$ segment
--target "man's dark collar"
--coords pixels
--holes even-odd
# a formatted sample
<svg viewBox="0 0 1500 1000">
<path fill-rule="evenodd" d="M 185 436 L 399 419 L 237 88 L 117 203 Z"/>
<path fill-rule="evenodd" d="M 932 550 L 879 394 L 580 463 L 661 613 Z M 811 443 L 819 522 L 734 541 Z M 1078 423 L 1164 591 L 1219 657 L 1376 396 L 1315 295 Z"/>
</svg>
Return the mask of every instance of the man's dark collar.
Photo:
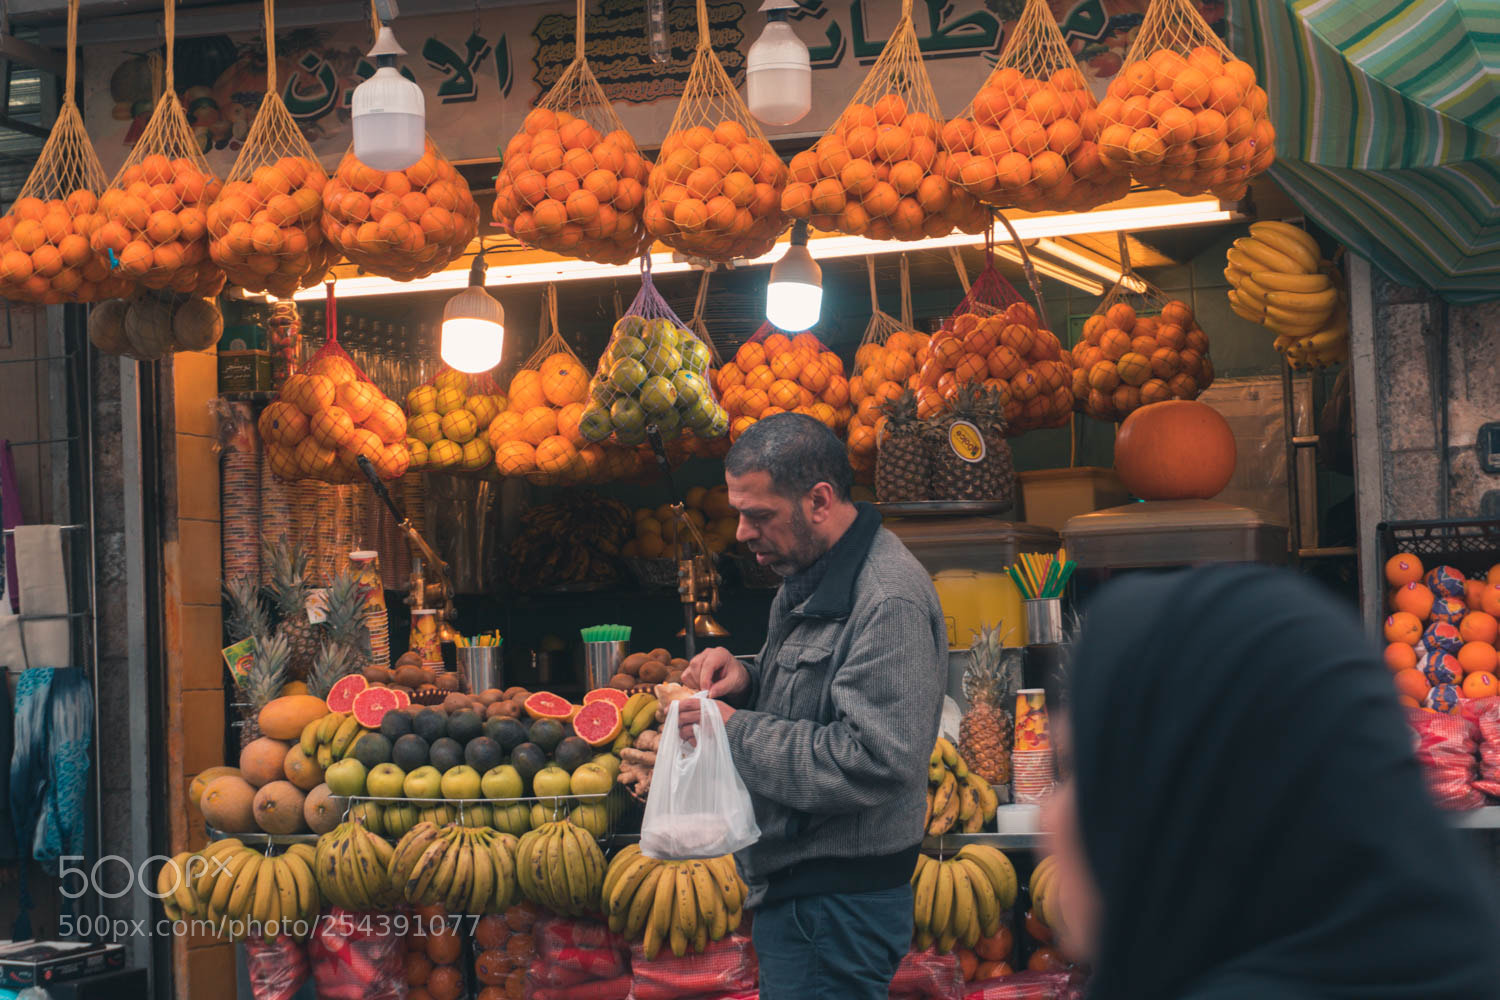
<svg viewBox="0 0 1500 1000">
<path fill-rule="evenodd" d="M 814 565 L 822 574 L 812 594 L 793 612 L 802 617 L 837 619 L 847 618 L 852 611 L 855 585 L 874 539 L 882 524 L 882 517 L 871 503 L 858 503 L 856 518 L 838 541 Z"/>
</svg>

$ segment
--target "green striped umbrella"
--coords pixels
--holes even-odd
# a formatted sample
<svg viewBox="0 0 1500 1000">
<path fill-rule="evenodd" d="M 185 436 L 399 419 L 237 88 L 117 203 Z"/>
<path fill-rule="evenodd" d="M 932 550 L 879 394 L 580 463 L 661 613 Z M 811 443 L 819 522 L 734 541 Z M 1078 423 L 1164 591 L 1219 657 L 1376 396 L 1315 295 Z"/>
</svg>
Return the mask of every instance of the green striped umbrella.
<svg viewBox="0 0 1500 1000">
<path fill-rule="evenodd" d="M 1430 287 L 1455 302 L 1500 298 L 1500 4 L 1489 0 L 1232 0 L 1228 13 L 1231 47 L 1254 66 L 1270 97 L 1271 116 L 1277 131 L 1278 161 L 1270 172 L 1311 218 L 1401 283 Z"/>
</svg>

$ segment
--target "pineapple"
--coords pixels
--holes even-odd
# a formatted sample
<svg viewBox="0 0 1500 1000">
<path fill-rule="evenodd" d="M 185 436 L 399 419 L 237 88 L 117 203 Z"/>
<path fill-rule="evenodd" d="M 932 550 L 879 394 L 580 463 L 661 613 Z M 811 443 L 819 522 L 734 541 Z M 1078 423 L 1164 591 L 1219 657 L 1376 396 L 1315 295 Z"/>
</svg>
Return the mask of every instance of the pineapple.
<svg viewBox="0 0 1500 1000">
<path fill-rule="evenodd" d="M 921 501 L 932 498 L 929 482 L 930 462 L 928 450 L 924 442 L 924 426 L 919 422 L 916 395 L 910 390 L 904 390 L 900 395 L 881 405 L 887 419 L 878 448 L 875 473 L 876 497 L 881 502 Z"/>
<path fill-rule="evenodd" d="M 367 625 L 368 609 L 365 595 L 357 578 L 346 570 L 334 578 L 327 591 L 326 617 L 322 625 L 326 643 L 344 647 L 357 668 L 368 664 L 371 658 L 370 637 Z"/>
<path fill-rule="evenodd" d="M 287 681 L 290 651 L 288 641 L 282 633 L 257 641 L 253 657 L 242 686 L 243 701 L 240 707 L 244 718 L 241 734 L 241 746 L 245 745 L 262 735 L 256 720 L 262 708 L 278 696 Z"/>
<path fill-rule="evenodd" d="M 358 669 L 358 662 L 347 646 L 330 642 L 323 645 L 314 659 L 306 679 L 309 694 L 325 699 L 338 680 Z"/>
<path fill-rule="evenodd" d="M 1014 694 L 1016 679 L 1006 665 L 1005 649 L 1002 643 L 1001 626 L 979 629 L 969 652 L 969 663 L 963 675 L 963 693 L 970 706 L 960 723 L 959 751 L 962 757 L 975 772 L 992 785 L 1005 785 L 1011 781 L 1011 747 L 1013 739 L 1013 716 L 1007 702 Z"/>
<path fill-rule="evenodd" d="M 263 600 L 258 581 L 250 577 L 239 577 L 230 581 L 224 592 L 231 607 L 227 627 L 232 642 L 238 642 L 246 638 L 253 638 L 259 641 L 269 636 L 271 632 L 269 616 Z"/>
<path fill-rule="evenodd" d="M 931 437 L 932 492 L 936 499 L 997 501 L 1008 505 L 1014 503 L 1016 478 L 1010 450 L 1004 438 L 1003 401 L 998 390 L 970 382 L 960 386 L 954 396 L 950 410 L 935 421 L 936 432 Z M 977 428 L 983 443 L 983 457 L 973 463 L 956 452 L 951 442 L 953 424 L 964 421 Z"/>
<path fill-rule="evenodd" d="M 302 545 L 283 534 L 278 545 L 267 543 L 264 561 L 271 569 L 270 591 L 279 617 L 278 633 L 286 637 L 289 647 L 291 679 L 301 679 L 306 676 L 318 647 L 315 629 L 307 615 L 306 602 L 313 585 L 309 577 L 309 557 Z"/>
</svg>

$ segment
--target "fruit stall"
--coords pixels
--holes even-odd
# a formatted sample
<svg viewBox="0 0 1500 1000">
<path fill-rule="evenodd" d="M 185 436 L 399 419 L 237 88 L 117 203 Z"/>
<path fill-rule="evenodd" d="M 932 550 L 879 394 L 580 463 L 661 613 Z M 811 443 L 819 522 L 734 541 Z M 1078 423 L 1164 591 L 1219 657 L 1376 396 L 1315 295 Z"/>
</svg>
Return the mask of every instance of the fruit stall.
<svg viewBox="0 0 1500 1000">
<path fill-rule="evenodd" d="M 182 552 L 223 593 L 206 644 L 223 660 L 207 767 L 168 775 L 166 862 L 153 877 L 180 996 L 226 980 L 188 952 L 228 941 L 240 996 L 511 1000 L 755 997 L 754 913 L 734 857 L 652 858 L 639 841 L 664 723 L 695 650 L 758 651 L 779 582 L 740 541 L 723 456 L 756 421 L 791 412 L 822 422 L 846 447 L 857 487 L 931 574 L 949 625 L 950 665 L 941 735 L 930 749 L 924 847 L 911 877 L 916 934 L 891 996 L 943 1000 L 1075 996 L 1088 971 L 1071 960 L 1036 808 L 1059 777 L 1050 734 L 1070 632 L 1091 589 L 1118 573 L 1217 562 L 1290 564 L 1357 598 L 1351 467 L 1313 452 L 1350 434 L 1345 238 L 1308 217 L 1278 182 L 1274 99 L 1211 3 L 1111 3 L 1110 31 L 1088 44 L 1043 1 L 960 7 L 987 44 L 914 17 L 909 0 L 857 4 L 853 59 L 783 11 L 646 0 L 648 29 L 607 2 L 457 16 L 372 8 L 373 22 L 326 26 L 332 40 L 277 28 L 272 1 L 257 29 L 205 38 L 169 0 L 160 13 L 161 58 L 99 41 L 75 101 L 76 0 L 71 2 L 66 97 L 34 170 L 0 222 L 0 295 L 13 304 L 84 307 L 90 346 L 173 384 L 163 437 L 194 407 L 213 415 L 217 551 Z M 1396 525 L 1388 537 L 1386 656 L 1436 790 L 1468 823 L 1490 826 L 1487 739 L 1500 722 L 1476 706 L 1496 691 L 1500 541 L 1481 528 L 1441 537 Z M 174 374 L 207 357 L 213 389 L 193 396 Z"/>
</svg>

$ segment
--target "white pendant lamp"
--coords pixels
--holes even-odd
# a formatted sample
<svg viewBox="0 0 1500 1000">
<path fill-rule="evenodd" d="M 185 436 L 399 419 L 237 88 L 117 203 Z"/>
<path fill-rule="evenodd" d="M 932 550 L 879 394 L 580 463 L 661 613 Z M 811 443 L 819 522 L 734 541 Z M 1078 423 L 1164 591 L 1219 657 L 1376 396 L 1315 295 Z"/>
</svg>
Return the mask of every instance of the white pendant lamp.
<svg viewBox="0 0 1500 1000">
<path fill-rule="evenodd" d="M 808 250 L 808 226 L 806 220 L 798 220 L 794 225 L 788 251 L 772 266 L 767 289 L 766 319 L 779 329 L 790 332 L 805 331 L 817 324 L 820 316 L 822 295 L 821 269 Z"/>
<path fill-rule="evenodd" d="M 472 374 L 487 371 L 499 364 L 503 352 L 504 332 L 504 312 L 501 304 L 484 290 L 486 267 L 482 252 L 476 255 L 470 274 L 469 286 L 449 300 L 445 306 L 441 328 L 440 355 L 443 361 L 453 369 Z"/>
<path fill-rule="evenodd" d="M 797 0 L 767 0 L 759 9 L 767 14 L 768 24 L 747 52 L 746 92 L 748 109 L 758 120 L 774 125 L 791 125 L 804 117 L 811 108 L 812 73 L 808 48 L 793 31 L 788 21 L 791 12 L 797 9 Z"/>
<path fill-rule="evenodd" d="M 352 96 L 353 153 L 362 163 L 382 171 L 402 170 L 416 163 L 425 152 L 425 100 L 420 86 L 400 74 L 396 66 L 397 56 L 406 55 L 389 26 L 397 12 L 395 0 L 377 0 L 376 5 L 382 24 L 375 43 L 368 56 L 375 60 L 377 68 L 374 74 L 356 87 Z"/>
</svg>

